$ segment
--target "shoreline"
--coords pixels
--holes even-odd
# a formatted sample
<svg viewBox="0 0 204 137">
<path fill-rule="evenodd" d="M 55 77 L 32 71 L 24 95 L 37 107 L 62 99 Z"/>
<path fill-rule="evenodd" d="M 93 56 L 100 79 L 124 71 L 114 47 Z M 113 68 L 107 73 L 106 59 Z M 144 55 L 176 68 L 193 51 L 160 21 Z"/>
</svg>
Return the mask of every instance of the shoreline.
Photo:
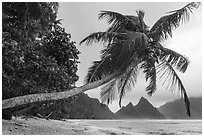
<svg viewBox="0 0 204 137">
<path fill-rule="evenodd" d="M 91 124 L 85 120 L 79 119 L 73 120 L 63 120 L 65 121 L 57 120 L 52 120 L 50 119 L 48 120 L 40 118 L 30 118 L 26 119 L 19 117 L 17 117 L 10 120 L 2 120 L 2 135 L 130 135 L 134 133 L 130 133 L 112 128 L 103 128 L 96 126 L 93 124 Z"/>
<path fill-rule="evenodd" d="M 28 118 L 18 117 L 13 117 L 13 120 L 2 120 L 2 134 L 5 135 L 190 135 L 198 135 L 202 134 L 202 120 L 166 120 L 145 120 L 121 119 L 117 120 L 103 119 L 71 119 L 55 120 L 49 119 L 49 120 L 41 118 L 33 117 Z"/>
</svg>

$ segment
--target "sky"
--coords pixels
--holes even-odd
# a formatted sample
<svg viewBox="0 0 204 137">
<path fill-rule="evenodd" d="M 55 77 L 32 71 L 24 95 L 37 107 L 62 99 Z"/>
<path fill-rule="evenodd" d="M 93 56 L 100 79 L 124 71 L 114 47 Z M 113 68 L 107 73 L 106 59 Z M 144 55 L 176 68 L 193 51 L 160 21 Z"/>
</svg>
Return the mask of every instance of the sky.
<svg viewBox="0 0 204 137">
<path fill-rule="evenodd" d="M 58 18 L 63 19 L 62 26 L 66 28 L 66 32 L 70 33 L 72 37 L 71 40 L 76 42 L 77 47 L 81 53 L 79 57 L 80 63 L 78 67 L 79 69 L 77 73 L 79 76 L 79 80 L 76 85 L 79 86 L 83 85 L 84 78 L 92 62 L 100 59 L 100 51 L 103 46 L 97 43 L 90 46 L 86 46 L 85 44 L 79 45 L 80 41 L 91 33 L 99 31 L 105 31 L 109 26 L 105 19 L 103 20 L 98 20 L 98 14 L 103 10 L 108 10 L 115 11 L 121 13 L 125 15 L 136 15 L 136 10 L 140 9 L 145 11 L 145 15 L 144 19 L 147 25 L 151 27 L 160 17 L 165 15 L 166 12 L 181 8 L 187 4 L 186 2 L 171 2 L 173 3 L 165 2 L 98 2 L 61 2 L 59 5 L 59 9 Z M 181 79 L 185 87 L 187 92 L 190 97 L 195 97 L 202 96 L 202 29 L 202 16 L 201 7 L 192 14 L 191 14 L 189 22 L 187 22 L 179 27 L 179 28 L 173 31 L 173 37 L 167 40 L 162 44 L 166 47 L 174 50 L 179 53 L 188 57 L 190 61 L 190 65 L 185 73 L 177 73 Z M 148 96 L 145 91 L 145 87 L 149 84 L 145 82 L 144 74 L 140 74 L 138 78 L 137 84 L 132 91 L 127 93 L 125 97 L 122 100 L 122 106 L 126 106 L 131 101 L 135 106 L 142 96 L 146 98 L 156 107 L 158 107 L 169 101 L 171 101 L 180 98 L 180 92 L 168 92 L 165 86 L 163 86 L 158 82 L 156 94 L 155 92 L 152 97 Z M 91 97 L 99 99 L 100 95 L 100 88 L 96 88 L 85 92 L 87 94 Z M 109 107 L 114 113 L 119 109 L 118 100 L 119 99 L 115 99 Z"/>
</svg>

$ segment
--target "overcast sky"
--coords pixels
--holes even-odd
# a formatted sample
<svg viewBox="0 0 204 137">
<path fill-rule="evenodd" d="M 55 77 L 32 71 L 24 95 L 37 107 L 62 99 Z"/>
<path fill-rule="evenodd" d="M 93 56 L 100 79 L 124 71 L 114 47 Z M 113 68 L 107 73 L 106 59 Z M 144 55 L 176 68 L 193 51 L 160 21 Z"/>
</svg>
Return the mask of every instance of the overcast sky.
<svg viewBox="0 0 204 137">
<path fill-rule="evenodd" d="M 140 9 L 145 11 L 145 17 L 144 19 L 147 25 L 151 27 L 161 16 L 165 15 L 166 12 L 180 8 L 188 4 L 183 2 L 177 3 L 166 3 L 156 2 L 152 3 L 148 2 L 143 3 L 141 2 L 134 2 L 129 3 L 121 2 L 113 2 L 93 3 L 84 2 L 86 3 L 78 2 L 77 3 L 71 2 L 67 2 L 65 3 L 60 3 L 58 18 L 63 19 L 62 24 L 65 28 L 67 32 L 71 34 L 72 38 L 71 39 L 76 42 L 76 47 L 81 51 L 80 57 L 80 61 L 78 73 L 79 77 L 79 81 L 77 82 L 77 86 L 81 86 L 83 84 L 84 78 L 88 70 L 91 65 L 92 61 L 99 59 L 99 55 L 102 45 L 96 44 L 89 46 L 84 45 L 79 46 L 79 42 L 88 35 L 94 32 L 101 31 L 105 31 L 108 27 L 108 23 L 104 20 L 98 20 L 98 13 L 102 10 L 109 10 L 118 12 L 123 14 L 136 15 L 135 12 L 136 10 Z M 163 43 L 167 48 L 170 48 L 188 57 L 190 61 L 190 65 L 185 73 L 178 73 L 190 97 L 197 96 L 202 96 L 202 44 L 201 29 L 202 23 L 201 14 L 201 8 L 193 13 L 190 17 L 190 21 L 186 23 L 179 28 L 173 32 L 173 38 L 169 39 Z M 143 96 L 149 100 L 154 106 L 158 107 L 166 102 L 171 101 L 180 97 L 180 95 L 178 92 L 172 93 L 166 91 L 166 87 L 158 84 L 156 93 L 152 97 L 148 97 L 144 90 L 148 83 L 145 82 L 144 75 L 140 74 L 137 84 L 133 91 L 126 94 L 122 101 L 122 105 L 125 106 L 131 101 L 134 105 L 138 103 L 139 99 Z M 85 92 L 91 97 L 99 98 L 100 92 L 100 88 L 99 88 Z M 119 109 L 118 100 L 116 100 L 109 105 L 109 107 L 114 112 Z"/>
</svg>

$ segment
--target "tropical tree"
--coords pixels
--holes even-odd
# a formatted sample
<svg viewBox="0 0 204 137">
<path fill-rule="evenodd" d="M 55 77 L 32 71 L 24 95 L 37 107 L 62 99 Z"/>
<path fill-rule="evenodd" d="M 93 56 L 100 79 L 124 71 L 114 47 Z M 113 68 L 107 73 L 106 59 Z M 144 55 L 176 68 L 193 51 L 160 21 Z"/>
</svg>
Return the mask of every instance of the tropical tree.
<svg viewBox="0 0 204 137">
<path fill-rule="evenodd" d="M 172 30 L 180 26 L 181 24 L 189 19 L 189 15 L 193 9 L 197 9 L 201 3 L 196 2 L 192 2 L 180 9 L 168 12 L 165 16 L 162 17 L 150 28 L 146 25 L 143 19 L 145 14 L 141 9 L 136 12 L 136 16 L 126 15 L 111 11 L 102 11 L 99 15 L 99 19 L 106 18 L 110 26 L 105 32 L 99 32 L 93 33 L 81 41 L 81 44 L 85 42 L 88 46 L 94 42 L 99 42 L 105 46 L 101 52 L 101 59 L 98 61 L 94 61 L 92 66 L 91 66 L 85 79 L 86 85 L 64 92 L 44 94 L 36 94 L 4 100 L 3 101 L 3 108 L 7 108 L 31 102 L 47 100 L 55 100 L 70 97 L 87 90 L 95 88 L 103 85 L 101 95 L 102 102 L 109 104 L 116 96 L 116 94 L 119 95 L 119 104 L 121 107 L 121 100 L 124 96 L 126 92 L 131 90 L 136 83 L 138 74 L 141 69 L 145 73 L 146 80 L 150 82 L 146 89 L 147 93 L 151 96 L 156 91 L 157 79 L 162 79 L 164 83 L 168 83 L 169 90 L 179 90 L 184 98 L 188 115 L 190 115 L 190 103 L 186 91 L 182 82 L 174 69 L 184 73 L 188 66 L 189 62 L 186 57 L 174 51 L 163 46 L 161 42 L 172 36 Z"/>
<path fill-rule="evenodd" d="M 40 3 L 36 2 L 32 3 L 28 2 L 4 2 L 2 5 L 2 49 L 2 97 L 3 100 L 19 96 L 41 93 L 59 92 L 73 88 L 75 85 L 75 83 L 78 79 L 77 73 L 78 56 L 79 52 L 76 47 L 75 42 L 71 41 L 71 35 L 67 33 L 60 23 L 60 20 L 57 20 L 57 15 L 58 3 L 48 3 L 44 2 Z M 22 108 L 26 106 L 21 106 L 18 108 Z M 49 104 L 48 102 L 42 104 Z M 17 108 L 12 110 L 18 110 Z M 39 103 L 38 106 L 39 109 Z"/>
</svg>

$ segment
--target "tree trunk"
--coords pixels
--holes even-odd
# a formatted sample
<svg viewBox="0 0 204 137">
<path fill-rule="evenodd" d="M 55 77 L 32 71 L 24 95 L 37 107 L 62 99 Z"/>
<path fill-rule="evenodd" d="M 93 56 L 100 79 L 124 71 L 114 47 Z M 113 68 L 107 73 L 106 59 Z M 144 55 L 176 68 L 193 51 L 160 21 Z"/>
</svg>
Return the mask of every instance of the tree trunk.
<svg viewBox="0 0 204 137">
<path fill-rule="evenodd" d="M 60 92 L 51 93 L 33 94 L 22 96 L 12 98 L 8 99 L 2 100 L 2 109 L 6 109 L 14 107 L 21 105 L 23 105 L 35 102 L 39 102 L 51 100 L 58 100 L 71 97 L 75 95 L 100 86 L 108 82 L 117 76 L 119 74 L 116 72 L 100 80 L 90 83 L 87 84 L 80 87 L 77 87 L 72 89 L 68 91 Z"/>
</svg>

